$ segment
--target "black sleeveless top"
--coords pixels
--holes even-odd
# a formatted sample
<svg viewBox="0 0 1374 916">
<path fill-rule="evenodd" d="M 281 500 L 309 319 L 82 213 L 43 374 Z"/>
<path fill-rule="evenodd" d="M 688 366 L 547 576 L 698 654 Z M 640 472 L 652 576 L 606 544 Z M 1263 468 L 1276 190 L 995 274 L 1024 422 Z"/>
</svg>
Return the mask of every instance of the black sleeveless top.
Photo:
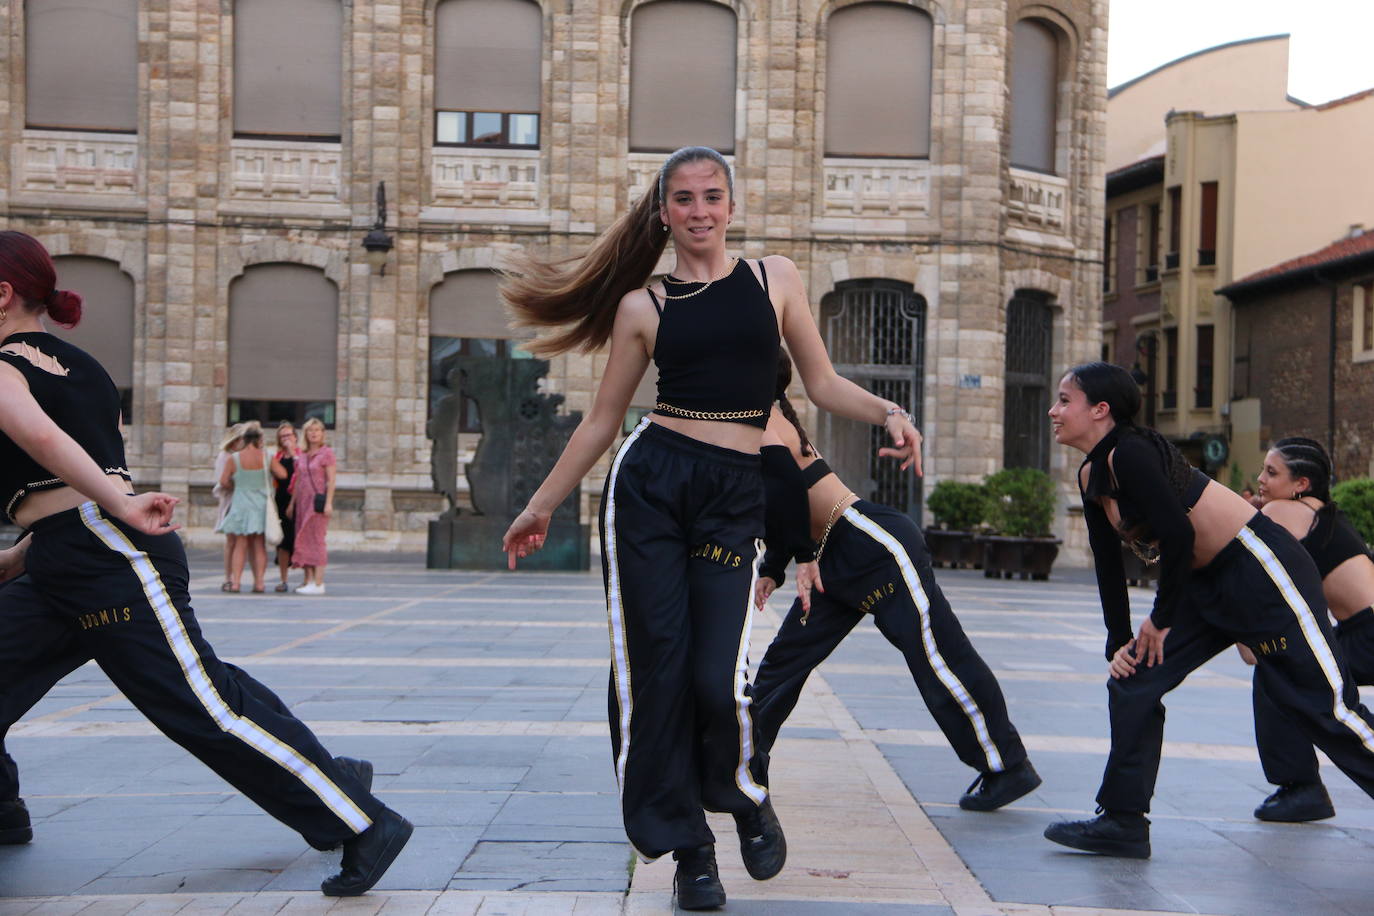
<svg viewBox="0 0 1374 916">
<path fill-rule="evenodd" d="M 665 286 L 672 298 L 665 300 L 648 291 L 660 318 L 653 359 L 659 373 L 655 414 L 742 423 L 764 429 L 774 397 L 779 343 L 778 322 L 767 291 L 767 277 L 759 260 L 762 287 L 745 261 L 739 260 L 730 274 L 707 285 L 667 282 Z"/>
<path fill-rule="evenodd" d="M 1312 557 L 1321 577 L 1325 579 L 1328 574 L 1347 560 L 1355 556 L 1370 555 L 1368 546 L 1349 520 L 1338 508 L 1329 505 L 1318 512 L 1307 535 L 1302 538 L 1300 542 Z"/>
<path fill-rule="evenodd" d="M 0 360 L 14 367 L 23 375 L 36 402 L 57 425 L 77 442 L 107 474 L 118 474 L 129 480 L 123 441 L 119 429 L 120 397 L 117 389 L 103 367 L 86 352 L 59 338 L 45 332 L 23 332 L 9 335 L 0 344 Z M 5 514 L 11 517 L 25 496 L 32 492 L 64 486 L 63 480 L 40 465 L 7 436 L 0 434 L 0 494 Z M 14 345 L 24 345 L 56 362 L 55 371 L 50 371 L 7 349 L 19 349 Z"/>
</svg>

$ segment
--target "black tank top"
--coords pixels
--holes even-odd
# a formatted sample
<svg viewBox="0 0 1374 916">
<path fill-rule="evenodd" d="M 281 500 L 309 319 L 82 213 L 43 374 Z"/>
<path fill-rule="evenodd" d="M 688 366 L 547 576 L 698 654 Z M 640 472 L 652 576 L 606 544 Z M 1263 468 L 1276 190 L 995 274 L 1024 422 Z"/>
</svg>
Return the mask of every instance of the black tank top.
<svg viewBox="0 0 1374 916">
<path fill-rule="evenodd" d="M 1301 539 L 1301 543 L 1312 557 L 1323 579 L 1333 570 L 1352 557 L 1362 555 L 1369 555 L 1369 550 L 1363 539 L 1345 515 L 1333 505 L 1329 511 L 1319 511 L 1314 519 L 1308 534 Z"/>
<path fill-rule="evenodd" d="M 660 318 L 653 358 L 659 374 L 655 414 L 727 421 L 765 428 L 773 399 L 780 341 L 776 315 L 767 291 L 767 277 L 759 260 L 762 287 L 745 261 L 739 260 L 729 275 L 713 282 L 697 295 L 690 292 L 701 285 L 669 283 L 666 287 L 674 298 L 663 300 L 649 291 Z"/>
<path fill-rule="evenodd" d="M 35 400 L 56 425 L 73 438 L 107 474 L 118 474 L 129 480 L 123 441 L 119 430 L 120 394 L 105 370 L 93 357 L 66 341 L 44 332 L 25 332 L 8 335 L 0 344 L 0 360 L 16 368 L 24 377 Z M 0 493 L 5 514 L 11 517 L 27 493 L 66 485 L 55 474 L 41 466 L 7 436 L 0 433 Z M 27 348 L 37 352 L 41 364 L 43 355 L 52 359 L 52 372 L 15 351 Z"/>
</svg>

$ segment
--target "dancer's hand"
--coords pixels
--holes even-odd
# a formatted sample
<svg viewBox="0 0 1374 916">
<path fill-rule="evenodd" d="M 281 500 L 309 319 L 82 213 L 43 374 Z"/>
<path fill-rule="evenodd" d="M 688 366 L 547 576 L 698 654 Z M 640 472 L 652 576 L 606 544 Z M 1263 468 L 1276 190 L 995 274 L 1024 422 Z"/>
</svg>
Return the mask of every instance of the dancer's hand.
<svg viewBox="0 0 1374 916">
<path fill-rule="evenodd" d="M 1247 665 L 1254 666 L 1258 663 L 1253 651 L 1249 647 L 1242 643 L 1236 643 L 1236 648 L 1241 658 Z"/>
<path fill-rule="evenodd" d="M 1142 625 L 1135 641 L 1136 649 L 1134 659 L 1138 666 L 1143 660 L 1148 668 L 1164 661 L 1163 645 L 1170 628 L 1158 629 L 1147 615 Z"/>
<path fill-rule="evenodd" d="M 0 551 L 0 582 L 4 582 L 22 575 L 25 569 L 24 560 L 32 536 L 31 533 L 9 548 Z"/>
<path fill-rule="evenodd" d="M 766 576 L 760 576 L 756 581 L 755 585 L 754 598 L 756 608 L 762 610 L 768 599 L 777 587 L 778 583 L 770 577 Z"/>
<path fill-rule="evenodd" d="M 923 476 L 921 457 L 922 436 L 909 419 L 900 414 L 889 414 L 884 425 L 893 443 L 891 447 L 879 447 L 878 454 L 882 457 L 889 457 L 901 460 L 900 470 L 905 470 L 911 466 L 917 476 Z"/>
<path fill-rule="evenodd" d="M 142 532 L 153 535 L 163 534 L 177 530 L 180 526 L 172 524 L 171 520 L 174 507 L 180 500 L 166 493 L 148 492 L 128 497 L 115 513 L 116 517 Z"/>
<path fill-rule="evenodd" d="M 818 562 L 813 560 L 809 562 L 797 564 L 796 577 L 797 591 L 802 604 L 804 622 L 810 611 L 811 603 L 811 593 L 813 589 L 823 594 L 824 588 L 819 571 Z"/>
<path fill-rule="evenodd" d="M 508 569 L 515 570 L 517 558 L 525 558 L 542 547 L 547 535 L 547 531 L 551 518 L 551 514 L 543 514 L 527 508 L 512 522 L 503 538 L 503 549 L 508 555 Z"/>
<path fill-rule="evenodd" d="M 1136 669 L 1133 654 L 1132 655 L 1137 640 L 1133 639 L 1117 650 L 1109 665 L 1109 673 L 1113 679 L 1120 679 L 1128 677 L 1134 674 Z"/>
</svg>

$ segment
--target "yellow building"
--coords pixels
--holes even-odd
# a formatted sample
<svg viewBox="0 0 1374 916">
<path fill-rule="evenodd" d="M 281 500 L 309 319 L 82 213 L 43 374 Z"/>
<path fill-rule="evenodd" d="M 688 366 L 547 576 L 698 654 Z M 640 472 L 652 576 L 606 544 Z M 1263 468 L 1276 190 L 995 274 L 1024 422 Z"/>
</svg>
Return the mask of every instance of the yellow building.
<svg viewBox="0 0 1374 916">
<path fill-rule="evenodd" d="M 1287 35 L 1225 45 L 1186 57 L 1112 90 L 1108 105 L 1108 199 L 1106 211 L 1109 267 L 1104 285 L 1104 337 L 1116 342 L 1109 355 L 1124 366 L 1154 358 L 1156 370 L 1151 381 L 1157 427 L 1178 440 L 1213 434 L 1230 442 L 1228 461 L 1243 475 L 1253 475 L 1262 457 L 1257 400 L 1232 398 L 1232 322 L 1229 302 L 1213 290 L 1298 252 L 1320 248 L 1369 218 L 1374 182 L 1364 151 L 1374 140 L 1374 92 L 1362 93 L 1321 105 L 1308 105 L 1286 95 Z M 1153 179 L 1131 181 L 1153 168 Z M 1153 139 L 1144 126 L 1154 121 Z"/>
</svg>

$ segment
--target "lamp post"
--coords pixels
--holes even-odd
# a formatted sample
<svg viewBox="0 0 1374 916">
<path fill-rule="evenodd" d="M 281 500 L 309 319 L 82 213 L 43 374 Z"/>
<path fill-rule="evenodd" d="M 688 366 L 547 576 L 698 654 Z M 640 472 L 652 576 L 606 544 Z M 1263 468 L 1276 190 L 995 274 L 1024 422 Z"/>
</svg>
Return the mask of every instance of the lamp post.
<svg viewBox="0 0 1374 916">
<path fill-rule="evenodd" d="M 367 259 L 374 273 L 384 277 L 387 257 L 394 244 L 392 237 L 385 232 L 386 203 L 384 182 L 379 181 L 377 187 L 377 215 L 373 227 L 364 237 L 361 243 L 367 253 Z"/>
</svg>

